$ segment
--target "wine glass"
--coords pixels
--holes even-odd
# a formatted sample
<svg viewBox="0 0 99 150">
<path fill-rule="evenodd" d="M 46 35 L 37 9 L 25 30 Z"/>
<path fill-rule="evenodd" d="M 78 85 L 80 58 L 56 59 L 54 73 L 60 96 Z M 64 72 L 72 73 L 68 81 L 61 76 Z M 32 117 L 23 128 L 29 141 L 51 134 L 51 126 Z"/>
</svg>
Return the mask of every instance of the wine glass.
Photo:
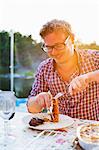
<svg viewBox="0 0 99 150">
<path fill-rule="evenodd" d="M 0 91 L 0 117 L 3 118 L 4 122 L 4 133 L 1 137 L 0 142 L 1 142 L 1 146 L 6 147 L 9 145 L 14 138 L 13 135 L 9 134 L 9 120 L 12 119 L 15 113 L 15 99 L 16 99 L 14 95 L 14 92 L 10 91 Z"/>
</svg>

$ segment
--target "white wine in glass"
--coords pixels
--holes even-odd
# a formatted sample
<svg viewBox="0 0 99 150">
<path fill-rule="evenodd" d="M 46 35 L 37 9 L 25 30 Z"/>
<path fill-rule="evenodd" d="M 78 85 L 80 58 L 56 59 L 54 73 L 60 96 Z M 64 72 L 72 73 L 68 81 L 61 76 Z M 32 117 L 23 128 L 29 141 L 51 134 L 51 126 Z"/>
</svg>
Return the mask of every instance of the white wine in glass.
<svg viewBox="0 0 99 150">
<path fill-rule="evenodd" d="M 14 94 L 14 92 L 8 91 L 0 91 L 0 117 L 3 118 L 4 122 L 4 133 L 0 138 L 0 148 L 2 145 L 2 149 L 3 147 L 7 147 L 11 142 L 14 138 L 15 137 L 13 137 L 8 133 L 9 131 L 9 120 L 13 118 L 15 113 L 15 104 L 16 98 Z"/>
</svg>

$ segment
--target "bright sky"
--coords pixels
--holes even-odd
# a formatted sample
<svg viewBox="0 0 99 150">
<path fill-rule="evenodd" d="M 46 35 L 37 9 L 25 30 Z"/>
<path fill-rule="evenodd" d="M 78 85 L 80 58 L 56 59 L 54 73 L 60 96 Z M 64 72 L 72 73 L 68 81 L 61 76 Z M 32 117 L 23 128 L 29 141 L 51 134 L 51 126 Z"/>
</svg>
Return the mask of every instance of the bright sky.
<svg viewBox="0 0 99 150">
<path fill-rule="evenodd" d="M 69 22 L 72 26 L 72 27 L 77 39 L 81 40 L 83 42 L 90 43 L 94 41 L 98 44 L 99 44 L 99 0 L 0 0 L 0 31 L 4 30 L 9 31 L 12 29 L 15 32 L 19 32 L 22 34 L 26 35 L 30 35 L 31 34 L 33 38 L 34 39 L 38 41 L 40 40 L 39 31 L 42 25 L 48 21 L 55 18 L 59 19 L 63 19 Z"/>
</svg>

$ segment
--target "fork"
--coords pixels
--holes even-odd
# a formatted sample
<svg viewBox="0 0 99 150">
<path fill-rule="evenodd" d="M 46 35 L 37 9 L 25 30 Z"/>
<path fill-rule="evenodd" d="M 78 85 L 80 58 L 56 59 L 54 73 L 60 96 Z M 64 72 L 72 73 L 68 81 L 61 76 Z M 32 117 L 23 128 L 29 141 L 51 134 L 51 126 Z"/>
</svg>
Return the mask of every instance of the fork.
<svg viewBox="0 0 99 150">
<path fill-rule="evenodd" d="M 60 92 L 58 93 L 54 96 L 54 99 L 58 99 L 60 97 L 64 95 L 64 93 Z"/>
<path fill-rule="evenodd" d="M 47 111 L 48 115 L 50 115 L 52 121 L 54 119 L 52 111 L 52 107 L 48 108 Z"/>
<path fill-rule="evenodd" d="M 53 115 L 52 110 L 53 109 L 51 105 L 50 108 L 47 108 L 47 112 L 50 116 L 52 120 L 54 119 Z M 60 97 L 64 95 L 64 93 L 60 92 L 58 93 L 52 98 L 57 99 Z M 50 91 L 47 92 L 50 94 Z"/>
</svg>

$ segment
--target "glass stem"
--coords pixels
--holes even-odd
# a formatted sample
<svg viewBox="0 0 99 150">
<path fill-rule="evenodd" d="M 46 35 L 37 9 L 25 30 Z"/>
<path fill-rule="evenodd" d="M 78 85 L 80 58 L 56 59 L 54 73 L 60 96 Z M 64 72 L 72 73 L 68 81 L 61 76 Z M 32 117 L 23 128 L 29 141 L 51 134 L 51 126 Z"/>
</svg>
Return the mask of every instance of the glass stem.
<svg viewBox="0 0 99 150">
<path fill-rule="evenodd" d="M 9 121 L 8 120 L 4 120 L 4 146 L 6 147 L 7 146 L 7 142 L 9 131 Z"/>
</svg>

